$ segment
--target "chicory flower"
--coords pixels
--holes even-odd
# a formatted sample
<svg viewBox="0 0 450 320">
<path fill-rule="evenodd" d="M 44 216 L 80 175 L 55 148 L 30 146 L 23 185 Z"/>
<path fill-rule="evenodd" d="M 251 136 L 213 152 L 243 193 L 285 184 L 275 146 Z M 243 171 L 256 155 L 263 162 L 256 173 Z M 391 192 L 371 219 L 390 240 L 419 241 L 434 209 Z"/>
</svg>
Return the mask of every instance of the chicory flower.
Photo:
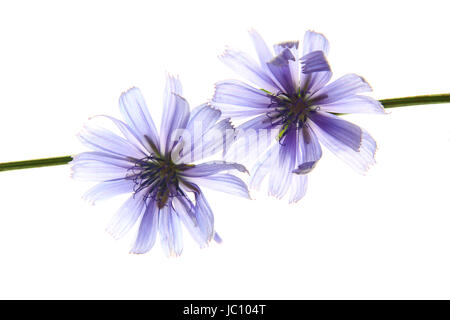
<svg viewBox="0 0 450 320">
<path fill-rule="evenodd" d="M 265 178 L 269 180 L 268 187 L 270 195 L 281 198 L 289 192 L 289 202 L 296 202 L 305 195 L 307 184 L 307 174 L 311 172 L 322 155 L 321 143 L 359 172 L 365 172 L 374 162 L 376 143 L 367 131 L 337 116 L 336 113 L 385 113 L 381 103 L 371 97 L 359 95 L 372 89 L 363 78 L 355 74 L 348 74 L 328 84 L 332 76 L 331 70 L 326 58 L 329 48 L 328 40 L 321 34 L 310 31 L 306 32 L 301 49 L 297 40 L 275 44 L 272 52 L 258 33 L 251 30 L 250 34 L 259 59 L 259 63 L 243 52 L 227 49 L 219 59 L 255 86 L 236 80 L 218 81 L 211 105 L 222 111 L 224 117 L 243 122 L 238 128 L 241 137 L 247 137 L 246 132 L 276 132 L 266 144 L 258 135 L 258 151 L 247 142 L 246 146 L 261 157 L 251 171 L 250 187 L 258 189 Z M 249 149 L 243 149 L 245 139 L 238 139 L 235 149 L 240 156 Z"/>
<path fill-rule="evenodd" d="M 190 112 L 188 103 L 182 96 L 181 84 L 177 78 L 168 76 L 164 100 L 164 108 L 159 135 L 139 89 L 133 88 L 122 94 L 119 103 L 124 122 L 108 116 L 102 116 L 112 121 L 121 133 L 122 137 L 111 131 L 92 125 L 91 119 L 79 135 L 80 140 L 93 151 L 77 154 L 72 162 L 73 177 L 81 179 L 100 182 L 84 195 L 85 199 L 92 202 L 109 198 L 120 194 L 131 193 L 130 197 L 117 212 L 107 229 L 114 237 L 119 238 L 126 233 L 137 223 L 139 227 L 131 253 L 145 253 L 153 247 L 158 233 L 163 247 L 167 255 L 180 255 L 183 249 L 182 234 L 182 224 L 202 248 L 214 239 L 220 243 L 220 238 L 215 231 L 213 212 L 200 187 L 205 187 L 249 198 L 247 185 L 240 179 L 228 171 L 246 171 L 241 164 L 216 161 L 193 164 L 187 161 L 198 161 L 217 152 L 223 140 L 233 129 L 228 119 L 220 120 L 221 112 L 204 104 Z"/>
</svg>

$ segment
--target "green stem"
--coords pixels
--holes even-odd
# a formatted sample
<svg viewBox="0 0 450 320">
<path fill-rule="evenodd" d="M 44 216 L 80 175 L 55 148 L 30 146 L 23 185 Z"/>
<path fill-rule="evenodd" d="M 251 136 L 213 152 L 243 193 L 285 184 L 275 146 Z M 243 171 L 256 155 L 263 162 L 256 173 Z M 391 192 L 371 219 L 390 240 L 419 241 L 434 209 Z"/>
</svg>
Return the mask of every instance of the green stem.
<svg viewBox="0 0 450 320">
<path fill-rule="evenodd" d="M 409 106 L 418 105 L 433 104 L 446 103 L 450 103 L 450 94 L 436 94 L 432 95 L 426 95 L 407 97 L 388 99 L 378 100 L 383 104 L 384 108 L 391 108 Z"/>
<path fill-rule="evenodd" d="M 42 167 L 61 165 L 66 164 L 73 160 L 72 156 L 62 156 L 64 157 L 59 157 L 40 159 L 20 161 L 0 163 L 0 171 L 5 171 L 22 169 Z"/>
</svg>

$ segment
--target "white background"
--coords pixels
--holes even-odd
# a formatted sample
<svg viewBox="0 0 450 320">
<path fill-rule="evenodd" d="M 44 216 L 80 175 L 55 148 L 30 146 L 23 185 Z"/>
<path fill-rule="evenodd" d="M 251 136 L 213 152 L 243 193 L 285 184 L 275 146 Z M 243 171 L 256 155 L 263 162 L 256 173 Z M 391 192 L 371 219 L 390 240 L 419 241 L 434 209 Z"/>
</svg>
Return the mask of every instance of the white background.
<svg viewBox="0 0 450 320">
<path fill-rule="evenodd" d="M 166 258 L 158 242 L 148 255 L 128 254 L 133 235 L 117 242 L 104 231 L 107 222 L 123 201 L 123 196 L 91 207 L 80 199 L 91 184 L 73 181 L 68 166 L 0 173 L 0 298 L 203 298 L 291 298 L 450 298 L 450 253 L 449 166 L 450 154 L 449 105 L 428 105 L 392 110 L 388 116 L 355 115 L 345 117 L 366 128 L 378 142 L 377 163 L 366 176 L 360 176 L 327 151 L 311 176 L 308 193 L 302 201 L 294 205 L 267 197 L 265 193 L 253 193 L 254 200 L 246 200 L 210 191 L 207 195 L 216 215 L 216 227 L 225 241 L 200 250 L 185 233 L 185 250 L 180 258 Z M 217 59 L 227 44 L 255 54 L 246 31 L 253 27 L 270 43 L 302 38 L 307 28 L 324 33 L 331 43 L 329 60 L 336 77 L 352 72 L 365 76 L 374 89 L 373 96 L 379 99 L 412 95 L 450 92 L 450 52 L 448 8 L 447 1 L 226 1 L 2 1 L 0 5 L 0 162 L 74 154 L 85 150 L 75 136 L 89 116 L 100 114 L 118 115 L 118 96 L 130 86 L 140 86 L 155 119 L 159 124 L 165 71 L 180 74 L 186 97 L 193 107 L 211 98 L 215 81 L 238 77 Z"/>
</svg>

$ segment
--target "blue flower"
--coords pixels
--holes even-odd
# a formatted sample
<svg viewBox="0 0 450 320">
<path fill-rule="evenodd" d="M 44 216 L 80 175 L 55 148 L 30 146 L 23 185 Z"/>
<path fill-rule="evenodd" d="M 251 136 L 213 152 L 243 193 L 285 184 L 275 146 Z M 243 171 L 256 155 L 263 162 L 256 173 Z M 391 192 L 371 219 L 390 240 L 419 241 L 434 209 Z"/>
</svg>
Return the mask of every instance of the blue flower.
<svg viewBox="0 0 450 320">
<path fill-rule="evenodd" d="M 250 187 L 258 189 L 264 179 L 268 177 L 269 194 L 282 199 L 289 191 L 289 202 L 296 202 L 305 195 L 307 184 L 307 175 L 315 166 L 322 155 L 321 143 L 359 172 L 365 172 L 374 162 L 376 143 L 372 137 L 363 129 L 338 117 L 334 113 L 385 113 L 382 105 L 375 99 L 358 94 L 372 90 L 367 82 L 360 76 L 353 74 L 346 75 L 328 84 L 332 76 L 326 57 L 329 46 L 327 39 L 321 34 L 309 31 L 305 33 L 302 51 L 298 41 L 285 42 L 274 45 L 274 55 L 258 33 L 251 30 L 250 34 L 259 59 L 259 64 L 243 52 L 227 49 L 220 59 L 227 65 L 255 86 L 236 80 L 228 80 L 217 83 L 215 92 L 211 105 L 222 111 L 224 117 L 228 117 L 243 122 L 238 128 L 243 137 L 248 136 L 245 131 L 266 131 L 275 133 L 265 144 L 258 134 L 257 142 L 261 152 L 254 152 L 261 156 L 251 171 Z M 243 155 L 245 146 L 244 139 L 239 139 L 235 146 L 238 154 Z"/>
<path fill-rule="evenodd" d="M 92 202 L 109 198 L 120 194 L 131 193 L 130 197 L 117 212 L 107 229 L 115 238 L 120 238 L 138 222 L 137 236 L 131 253 L 145 253 L 153 247 L 158 231 L 163 248 L 168 255 L 180 255 L 183 249 L 182 236 L 182 224 L 202 248 L 214 239 L 220 243 L 220 238 L 215 231 L 213 213 L 200 187 L 203 186 L 240 196 L 249 197 L 247 186 L 243 181 L 228 172 L 231 170 L 244 172 L 245 168 L 240 164 L 221 161 L 190 164 L 188 160 L 196 162 L 217 152 L 222 143 L 222 139 L 234 131 L 228 119 L 220 120 L 221 112 L 206 105 L 199 106 L 190 113 L 188 103 L 182 97 L 182 88 L 178 79 L 168 75 L 164 100 L 164 106 L 161 127 L 159 136 L 139 89 L 133 88 L 122 94 L 119 103 L 124 122 L 108 116 L 100 116 L 111 120 L 123 136 L 92 124 L 93 120 L 88 123 L 79 135 L 80 140 L 93 151 L 82 153 L 74 157 L 72 164 L 73 177 L 81 179 L 100 182 L 84 195 L 85 199 Z"/>
</svg>

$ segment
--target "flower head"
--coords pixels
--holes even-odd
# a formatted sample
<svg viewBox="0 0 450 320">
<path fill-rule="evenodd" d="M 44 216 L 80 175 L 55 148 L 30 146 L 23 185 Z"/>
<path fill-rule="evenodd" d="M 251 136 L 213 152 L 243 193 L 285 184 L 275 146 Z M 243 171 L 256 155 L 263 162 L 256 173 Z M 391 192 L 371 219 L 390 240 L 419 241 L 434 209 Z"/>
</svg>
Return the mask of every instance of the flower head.
<svg viewBox="0 0 450 320">
<path fill-rule="evenodd" d="M 259 59 L 259 64 L 245 53 L 229 49 L 220 57 L 223 62 L 255 86 L 236 80 L 223 81 L 216 84 L 216 90 L 211 104 L 223 112 L 223 116 L 245 121 L 237 129 L 243 133 L 240 137 L 246 137 L 245 131 L 265 131 L 276 132 L 270 140 L 257 138 L 260 158 L 251 171 L 251 187 L 258 188 L 267 176 L 269 180 L 269 194 L 281 198 L 290 192 L 289 201 L 294 202 L 300 200 L 306 192 L 307 175 L 315 166 L 322 155 L 321 143 L 358 171 L 365 172 L 374 162 L 376 143 L 366 131 L 355 125 L 338 117 L 334 113 L 385 113 L 382 105 L 374 99 L 358 94 L 372 90 L 367 82 L 361 77 L 354 74 L 348 74 L 328 84 L 332 74 L 326 58 L 329 47 L 328 42 L 323 35 L 310 31 L 306 32 L 301 50 L 298 40 L 275 44 L 272 52 L 258 33 L 251 30 L 250 34 Z M 246 139 L 239 139 L 235 146 L 235 151 L 242 155 L 245 143 L 238 143 Z"/>
<path fill-rule="evenodd" d="M 188 103 L 181 96 L 181 84 L 177 78 L 168 76 L 165 94 L 162 122 L 159 136 L 140 91 L 135 87 L 122 94 L 119 103 L 124 122 L 108 116 L 101 116 L 110 120 L 120 132 L 121 136 L 103 128 L 92 125 L 91 119 L 79 136 L 80 140 L 93 151 L 81 153 L 75 157 L 72 163 L 73 177 L 100 182 L 83 196 L 89 201 L 94 202 L 125 193 L 132 193 L 129 198 L 118 211 L 108 227 L 108 231 L 118 239 L 127 232 L 138 222 L 139 225 L 136 239 L 131 253 L 145 253 L 151 249 L 159 232 L 162 245 L 168 255 L 179 255 L 182 251 L 182 223 L 202 248 L 213 239 L 221 241 L 214 228 L 214 217 L 211 209 L 201 190 L 203 186 L 248 198 L 248 191 L 244 181 L 227 172 L 231 170 L 246 171 L 242 165 L 221 161 L 197 163 L 201 159 L 214 155 L 223 140 L 233 129 L 228 119 L 220 120 L 221 112 L 206 105 L 199 106 L 190 113 Z"/>
</svg>

